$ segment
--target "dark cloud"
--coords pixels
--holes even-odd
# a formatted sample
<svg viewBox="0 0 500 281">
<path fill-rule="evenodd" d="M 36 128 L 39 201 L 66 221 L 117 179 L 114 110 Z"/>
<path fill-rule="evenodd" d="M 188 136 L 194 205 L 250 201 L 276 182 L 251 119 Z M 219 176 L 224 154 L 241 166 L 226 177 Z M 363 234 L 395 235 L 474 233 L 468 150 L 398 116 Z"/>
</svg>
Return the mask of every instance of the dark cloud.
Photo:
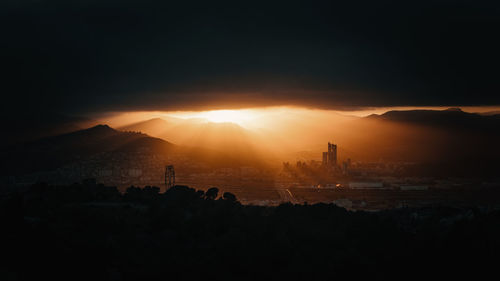
<svg viewBox="0 0 500 281">
<path fill-rule="evenodd" d="M 429 105 L 500 105 L 499 84 L 500 42 L 497 35 L 500 25 L 500 5 L 493 1 L 266 1 L 191 2 L 151 1 L 11 1 L 0 3 L 3 69 L 8 73 L 3 75 L 4 111 L 21 108 L 32 110 L 82 111 L 170 109 L 187 110 L 202 108 L 291 104 L 328 108 L 355 106 Z"/>
</svg>

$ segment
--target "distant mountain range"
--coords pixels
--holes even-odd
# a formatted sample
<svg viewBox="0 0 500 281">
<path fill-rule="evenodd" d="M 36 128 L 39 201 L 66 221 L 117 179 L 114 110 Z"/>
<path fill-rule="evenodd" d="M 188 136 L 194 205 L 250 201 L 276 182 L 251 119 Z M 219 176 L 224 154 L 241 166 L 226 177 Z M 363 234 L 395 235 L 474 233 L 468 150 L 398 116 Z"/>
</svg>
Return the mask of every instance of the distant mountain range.
<svg viewBox="0 0 500 281">
<path fill-rule="evenodd" d="M 297 156 L 296 151 L 304 151 L 299 155 L 318 155 L 318 160 L 327 143 L 330 139 L 339 145 L 339 160 L 350 158 L 356 161 L 396 161 L 426 163 L 428 168 L 433 170 L 446 169 L 452 174 L 494 174 L 499 172 L 500 115 L 486 115 L 464 112 L 458 109 L 439 110 L 390 111 L 383 114 L 359 118 L 340 116 L 334 120 L 306 120 L 302 122 L 295 116 L 285 116 L 274 122 L 274 130 L 253 131 L 231 123 L 213 123 L 200 120 L 187 120 L 175 118 L 163 119 L 157 118 L 139 122 L 122 127 L 117 130 L 105 125 L 100 125 L 85 129 L 10 145 L 3 144 L 1 151 L 2 174 L 7 175 L 45 170 L 49 170 L 105 153 L 148 153 L 166 156 L 174 154 L 185 159 L 206 163 L 210 166 L 229 166 L 264 165 L 270 158 L 277 163 L 281 160 L 293 161 Z M 34 135 L 26 139 L 35 139 Z M 35 130 L 35 136 L 40 132 Z M 303 150 L 304 147 L 313 149 Z"/>
<path fill-rule="evenodd" d="M 65 134 L 42 138 L 37 140 L 4 147 L 1 151 L 1 165 L 2 175 L 9 176 L 51 171 L 70 164 L 88 162 L 95 158 L 99 165 L 104 165 L 106 161 L 111 162 L 125 154 L 126 161 L 137 162 L 144 162 L 143 157 L 162 158 L 166 165 L 167 158 L 171 157 L 187 159 L 214 167 L 227 166 L 237 166 L 242 164 L 236 159 L 223 152 L 203 148 L 178 146 L 159 138 L 152 137 L 142 133 L 116 130 L 106 125 L 98 125 L 93 127 Z M 119 163 L 124 165 L 128 163 Z"/>
<path fill-rule="evenodd" d="M 330 119 L 314 119 L 302 120 L 293 116 L 284 116 L 279 120 L 273 120 L 275 127 L 271 130 L 252 131 L 234 124 L 203 122 L 199 120 L 189 120 L 177 119 L 165 120 L 158 118 L 144 121 L 126 126 L 120 129 L 145 132 L 150 135 L 186 145 L 205 147 L 239 155 L 256 155 L 271 151 L 282 157 L 290 156 L 291 160 L 296 151 L 310 151 L 317 154 L 325 147 L 326 142 L 333 141 L 339 144 L 342 158 L 350 157 L 362 160 L 376 161 L 381 159 L 399 161 L 433 161 L 437 158 L 448 159 L 466 158 L 471 159 L 478 159 L 498 154 L 495 143 L 500 137 L 500 115 L 485 115 L 464 112 L 456 107 L 445 110 L 423 110 L 389 111 L 380 115 L 372 115 L 363 118 L 335 116 Z"/>
<path fill-rule="evenodd" d="M 441 111 L 430 110 L 390 111 L 380 115 L 372 115 L 366 118 L 357 126 L 353 126 L 353 130 L 366 130 L 365 138 L 373 140 L 372 145 L 379 149 L 381 158 L 415 161 L 429 164 L 427 168 L 436 172 L 446 170 L 453 171 L 455 175 L 497 175 L 500 170 L 500 150 L 499 146 L 500 140 L 500 115 L 484 115 L 464 112 L 459 109 L 453 108 Z M 368 127 L 377 128 L 376 132 L 370 131 Z"/>
<path fill-rule="evenodd" d="M 496 111 L 492 111 L 477 113 L 484 116 L 486 116 L 499 115 L 500 117 L 500 111 L 498 110 Z"/>
<path fill-rule="evenodd" d="M 161 153 L 167 153 L 174 149 L 174 145 L 158 138 L 152 138 L 144 134 L 139 133 L 123 132 L 115 130 L 106 125 L 98 125 L 93 127 L 65 134 L 42 138 L 37 140 L 18 144 L 10 146 L 2 151 L 2 158 L 3 170 L 13 172 L 17 174 L 45 170 L 50 170 L 72 162 L 87 158 L 100 153 L 111 152 L 121 152 L 128 153 L 145 149 L 153 149 Z"/>
<path fill-rule="evenodd" d="M 500 115 L 492 114 L 482 114 L 465 112 L 458 108 L 450 108 L 446 110 L 418 110 L 396 111 L 389 111 L 380 115 L 372 115 L 367 118 L 369 118 L 415 125 L 419 125 L 427 127 L 438 128 L 446 130 L 457 130 L 473 132 L 484 134 L 500 134 Z"/>
<path fill-rule="evenodd" d="M 272 152 L 267 146 L 263 144 L 262 135 L 250 130 L 244 128 L 234 123 L 220 123 L 208 122 L 202 119 L 190 119 L 170 118 L 166 119 L 160 118 L 154 118 L 120 127 L 119 130 L 128 131 L 142 132 L 152 136 L 164 139 L 185 147 L 195 147 L 214 150 L 222 152 L 244 161 L 261 161 L 264 154 L 270 155 Z"/>
</svg>

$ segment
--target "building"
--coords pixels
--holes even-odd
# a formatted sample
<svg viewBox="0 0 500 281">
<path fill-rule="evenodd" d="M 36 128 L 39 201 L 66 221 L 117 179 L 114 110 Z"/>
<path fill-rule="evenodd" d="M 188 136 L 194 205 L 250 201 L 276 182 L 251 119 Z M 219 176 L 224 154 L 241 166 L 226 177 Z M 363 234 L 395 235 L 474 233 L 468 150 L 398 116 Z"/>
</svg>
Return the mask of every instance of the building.
<svg viewBox="0 0 500 281">
<path fill-rule="evenodd" d="M 337 166 L 337 145 L 332 143 L 328 142 L 328 150 L 327 152 L 323 152 L 322 157 L 322 164 L 325 166 L 333 167 Z"/>
</svg>

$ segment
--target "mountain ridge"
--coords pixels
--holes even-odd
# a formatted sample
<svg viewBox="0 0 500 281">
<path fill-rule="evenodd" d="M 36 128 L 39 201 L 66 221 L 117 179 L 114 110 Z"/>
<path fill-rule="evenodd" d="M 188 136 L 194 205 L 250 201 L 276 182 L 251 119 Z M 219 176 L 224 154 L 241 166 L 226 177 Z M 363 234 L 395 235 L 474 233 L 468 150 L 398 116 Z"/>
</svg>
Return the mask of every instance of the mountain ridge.
<svg viewBox="0 0 500 281">
<path fill-rule="evenodd" d="M 375 114 L 365 117 L 366 118 L 379 120 L 412 124 L 448 130 L 469 130 L 475 133 L 485 133 L 499 135 L 500 133 L 500 116 L 492 115 L 483 115 L 476 113 L 465 112 L 458 108 L 451 108 L 443 110 L 392 110 L 379 115 Z"/>
</svg>

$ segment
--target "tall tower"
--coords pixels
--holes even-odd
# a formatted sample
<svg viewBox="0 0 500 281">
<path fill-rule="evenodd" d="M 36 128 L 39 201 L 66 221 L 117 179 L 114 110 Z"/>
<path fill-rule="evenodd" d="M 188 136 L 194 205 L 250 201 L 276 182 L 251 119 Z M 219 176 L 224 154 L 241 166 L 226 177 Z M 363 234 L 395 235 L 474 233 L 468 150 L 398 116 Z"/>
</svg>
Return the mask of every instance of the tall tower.
<svg viewBox="0 0 500 281">
<path fill-rule="evenodd" d="M 332 166 L 336 166 L 337 164 L 337 146 L 336 144 L 332 144 L 332 157 L 331 157 L 332 159 L 331 164 Z"/>
<path fill-rule="evenodd" d="M 175 184 L 175 173 L 174 166 L 172 165 L 167 165 L 165 169 L 165 185 L 167 189 L 168 189 L 174 186 Z"/>
<path fill-rule="evenodd" d="M 331 166 L 332 160 L 332 145 L 329 141 L 328 143 L 328 147 L 327 158 L 327 162 L 328 166 Z"/>
<path fill-rule="evenodd" d="M 328 152 L 324 152 L 323 155 L 323 164 L 327 163 L 326 164 L 326 165 L 332 167 L 337 165 L 337 145 L 332 143 L 328 142 Z M 326 157 L 326 161 L 325 159 Z"/>
</svg>

